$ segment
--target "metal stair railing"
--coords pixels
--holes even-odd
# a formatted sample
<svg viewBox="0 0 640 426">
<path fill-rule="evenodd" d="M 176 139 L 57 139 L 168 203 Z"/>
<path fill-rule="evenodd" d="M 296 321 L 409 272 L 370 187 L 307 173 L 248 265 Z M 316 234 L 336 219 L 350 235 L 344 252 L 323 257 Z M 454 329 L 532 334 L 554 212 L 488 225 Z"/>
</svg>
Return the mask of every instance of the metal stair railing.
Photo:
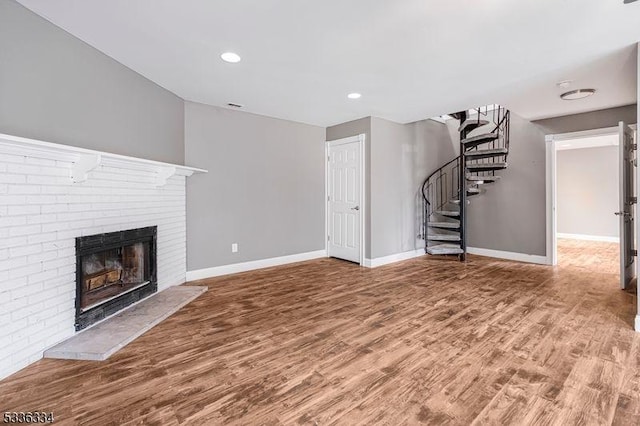
<svg viewBox="0 0 640 426">
<path fill-rule="evenodd" d="M 508 157 L 510 136 L 510 112 L 501 106 L 498 106 L 491 111 L 491 117 L 489 125 L 493 124 L 493 128 L 490 133 L 496 134 L 499 138 L 489 143 L 469 149 L 463 151 L 467 152 L 471 152 L 488 149 L 505 149 L 506 153 L 502 155 L 481 159 L 468 160 L 474 164 L 494 164 L 500 162 L 506 162 Z M 473 172 L 472 174 L 476 176 L 495 176 L 495 171 L 486 171 L 482 172 Z M 479 120 L 481 116 L 489 117 L 489 112 L 482 112 L 480 108 L 475 110 Z"/>
<path fill-rule="evenodd" d="M 423 221 L 423 231 L 422 236 L 425 240 L 425 248 L 428 243 L 428 225 L 436 211 L 443 209 L 450 201 L 458 198 L 460 187 L 459 175 L 460 161 L 461 157 L 457 156 L 428 176 L 423 183 L 422 187 L 423 207 L 424 216 Z"/>
<path fill-rule="evenodd" d="M 458 203 L 459 215 L 459 225 L 454 232 L 458 232 L 460 236 L 460 260 L 464 260 L 466 252 L 466 202 L 467 194 L 480 193 L 480 183 L 468 183 L 467 177 L 490 177 L 495 180 L 495 169 L 482 171 L 472 170 L 466 170 L 468 165 L 486 164 L 488 168 L 495 167 L 504 168 L 508 157 L 510 137 L 510 111 L 501 106 L 495 106 L 491 108 L 487 106 L 475 109 L 471 115 L 468 110 L 449 115 L 459 120 L 461 125 L 460 132 L 460 155 L 436 170 L 427 177 L 422 185 L 423 211 L 423 227 L 421 236 L 425 241 L 425 251 L 428 251 L 430 239 L 429 224 L 435 222 L 435 215 L 443 215 L 439 211 L 444 210 L 447 205 L 454 200 Z M 470 148 L 461 142 L 477 129 L 481 129 L 477 134 L 490 133 L 497 137 L 490 142 L 483 143 Z M 481 153 L 484 158 L 467 157 L 466 154 L 483 150 L 498 150 L 502 152 Z M 475 126 L 462 126 L 468 118 L 473 121 L 476 117 L 478 121 Z M 434 224 L 433 227 L 440 228 L 442 224 Z M 489 132 L 485 130 L 488 126 L 492 126 Z M 449 221 L 441 218 L 438 222 Z M 479 125 L 488 121 L 484 126 Z"/>
</svg>

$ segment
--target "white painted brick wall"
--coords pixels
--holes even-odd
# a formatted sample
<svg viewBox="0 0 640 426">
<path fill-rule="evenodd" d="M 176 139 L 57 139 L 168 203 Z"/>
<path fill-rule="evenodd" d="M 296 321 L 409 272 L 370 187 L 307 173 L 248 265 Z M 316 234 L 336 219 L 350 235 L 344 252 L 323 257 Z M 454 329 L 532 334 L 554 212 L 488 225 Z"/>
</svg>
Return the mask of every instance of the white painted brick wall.
<svg viewBox="0 0 640 426">
<path fill-rule="evenodd" d="M 184 283 L 186 272 L 186 197 L 184 176 L 173 176 L 161 187 L 156 187 L 156 173 L 152 170 L 137 170 L 131 167 L 101 166 L 90 172 L 88 181 L 73 184 L 71 177 L 72 162 L 36 157 L 31 152 L 28 156 L 0 153 L 0 379 L 5 377 L 40 359 L 45 349 L 73 335 L 75 315 L 75 241 L 76 237 L 158 225 L 158 290 Z"/>
</svg>

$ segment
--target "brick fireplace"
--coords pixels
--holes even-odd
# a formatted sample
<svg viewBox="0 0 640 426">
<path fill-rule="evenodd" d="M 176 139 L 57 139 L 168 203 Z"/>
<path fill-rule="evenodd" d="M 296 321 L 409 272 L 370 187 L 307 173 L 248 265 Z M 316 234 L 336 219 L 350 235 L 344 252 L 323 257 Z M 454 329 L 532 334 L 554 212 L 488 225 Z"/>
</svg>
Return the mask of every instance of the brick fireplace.
<svg viewBox="0 0 640 426">
<path fill-rule="evenodd" d="M 153 247 L 158 260 L 141 266 L 149 271 L 130 270 L 128 278 L 113 262 L 94 268 L 91 282 L 92 290 L 107 293 L 116 289 L 107 287 L 127 281 L 137 281 L 143 272 L 142 280 L 133 286 L 144 283 L 144 292 L 156 286 L 158 291 L 184 283 L 186 272 L 186 177 L 202 170 L 4 135 L 0 135 L 0 380 L 42 357 L 44 350 L 75 334 L 80 329 L 90 324 L 93 319 L 80 317 L 81 326 L 77 326 L 78 305 L 77 280 L 76 241 L 90 241 L 90 236 L 103 236 L 128 230 L 155 227 Z M 139 248 L 128 248 L 125 239 L 110 247 L 125 262 L 133 262 L 139 254 Z M 94 320 L 110 315 L 110 308 L 97 315 Z M 99 307 L 87 305 L 86 313 Z M 147 294 L 136 294 L 133 298 L 143 297 Z"/>
</svg>

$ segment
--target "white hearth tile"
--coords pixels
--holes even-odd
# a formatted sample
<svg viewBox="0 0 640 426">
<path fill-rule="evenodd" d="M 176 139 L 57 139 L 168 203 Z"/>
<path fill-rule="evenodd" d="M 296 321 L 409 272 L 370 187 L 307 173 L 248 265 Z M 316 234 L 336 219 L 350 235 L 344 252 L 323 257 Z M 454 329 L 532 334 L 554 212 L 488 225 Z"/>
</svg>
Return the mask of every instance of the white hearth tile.
<svg viewBox="0 0 640 426">
<path fill-rule="evenodd" d="M 208 287 L 198 286 L 175 286 L 155 294 L 141 302 L 128 308 L 108 319 L 92 327 L 45 351 L 43 357 L 48 358 L 80 360 L 93 360 L 98 361 L 105 360 L 132 341 L 171 315 L 206 291 Z"/>
</svg>

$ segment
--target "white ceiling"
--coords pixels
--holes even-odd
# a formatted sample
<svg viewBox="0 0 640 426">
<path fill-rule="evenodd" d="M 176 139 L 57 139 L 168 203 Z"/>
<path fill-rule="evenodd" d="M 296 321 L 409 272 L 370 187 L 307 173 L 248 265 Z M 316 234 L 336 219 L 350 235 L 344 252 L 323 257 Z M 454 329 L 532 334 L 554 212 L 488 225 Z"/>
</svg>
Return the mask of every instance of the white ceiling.
<svg viewBox="0 0 640 426">
<path fill-rule="evenodd" d="M 399 0 L 54 0 L 19 0 L 22 4 L 129 67 L 185 99 L 214 105 L 243 104 L 245 111 L 325 126 L 369 115 L 401 122 L 409 122 L 481 105 L 500 103 L 529 119 L 534 119 L 636 103 L 637 64 L 635 43 L 640 41 L 640 2 L 624 5 L 622 0 Z M 569 102 L 558 100 L 557 80 L 575 79 L 574 88 L 596 87 L 598 94 L 586 100 Z M 244 59 L 238 64 L 223 63 L 218 56 L 225 51 L 236 51 Z M 362 98 L 355 101 L 345 98 L 349 92 L 362 92 Z"/>
</svg>

